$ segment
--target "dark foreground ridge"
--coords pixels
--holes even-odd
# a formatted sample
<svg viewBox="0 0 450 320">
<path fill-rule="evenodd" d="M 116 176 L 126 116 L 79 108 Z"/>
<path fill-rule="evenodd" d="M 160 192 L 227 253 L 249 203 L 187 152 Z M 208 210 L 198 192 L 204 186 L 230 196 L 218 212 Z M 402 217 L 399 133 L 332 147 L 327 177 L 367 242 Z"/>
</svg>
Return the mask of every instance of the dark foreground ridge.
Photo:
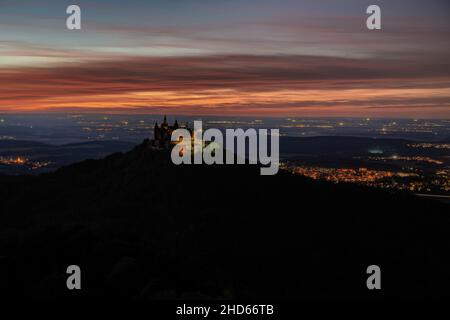
<svg viewBox="0 0 450 320">
<path fill-rule="evenodd" d="M 9 298 L 112 298 L 161 299 L 229 299 L 270 298 L 283 299 L 310 298 L 411 298 L 448 296 L 450 262 L 447 258 L 450 247 L 448 206 L 402 193 L 391 194 L 350 185 L 335 185 L 315 182 L 283 172 L 275 176 L 259 176 L 259 168 L 250 166 L 173 166 L 167 152 L 149 150 L 144 144 L 125 154 L 114 154 L 102 160 L 89 160 L 37 177 L 0 177 L 0 291 Z M 373 264 L 380 265 L 382 273 L 382 291 L 369 291 L 366 286 L 366 268 Z M 73 264 L 80 265 L 82 272 L 82 290 L 69 291 L 66 287 L 66 267 Z"/>
</svg>

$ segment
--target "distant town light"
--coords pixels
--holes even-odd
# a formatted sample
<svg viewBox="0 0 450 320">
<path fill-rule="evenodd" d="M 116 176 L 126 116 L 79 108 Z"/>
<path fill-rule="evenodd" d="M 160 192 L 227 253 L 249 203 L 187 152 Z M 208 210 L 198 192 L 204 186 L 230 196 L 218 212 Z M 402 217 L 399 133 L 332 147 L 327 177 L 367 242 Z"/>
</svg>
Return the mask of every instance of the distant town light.
<svg viewBox="0 0 450 320">
<path fill-rule="evenodd" d="M 371 154 L 383 154 L 383 151 L 380 149 L 371 149 L 367 151 Z"/>
</svg>

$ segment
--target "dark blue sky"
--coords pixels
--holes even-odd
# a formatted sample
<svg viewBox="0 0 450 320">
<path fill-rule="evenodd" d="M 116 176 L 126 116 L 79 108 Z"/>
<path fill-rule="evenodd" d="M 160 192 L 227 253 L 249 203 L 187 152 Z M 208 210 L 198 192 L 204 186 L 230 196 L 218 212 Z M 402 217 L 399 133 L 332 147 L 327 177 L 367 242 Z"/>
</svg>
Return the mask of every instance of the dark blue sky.
<svg viewBox="0 0 450 320">
<path fill-rule="evenodd" d="M 315 1 L 283 0 L 229 0 L 225 1 L 193 0 L 149 1 L 139 0 L 19 1 L 4 0 L 0 5 L 0 85 L 23 79 L 12 91 L 0 93 L 0 110 L 20 110 L 30 108 L 97 107 L 114 108 L 113 99 L 100 99 L 99 92 L 116 95 L 118 107 L 126 107 L 126 102 L 141 109 L 145 105 L 162 104 L 173 107 L 183 103 L 193 110 L 272 113 L 277 111 L 297 114 L 305 110 L 346 114 L 354 112 L 376 113 L 375 109 L 403 114 L 408 102 L 418 113 L 448 116 L 450 35 L 449 2 L 444 0 L 414 1 L 319 0 Z M 382 8 L 382 31 L 368 31 L 365 25 L 366 7 L 376 3 Z M 82 8 L 82 31 L 68 31 L 65 26 L 66 6 L 76 4 Z M 76 82 L 57 71 L 63 68 L 75 74 Z M 382 90 L 390 90 L 372 95 L 363 90 Z M 109 76 L 105 69 L 114 67 L 117 71 Z M 299 89 L 309 90 L 307 95 L 295 94 Z M 47 86 L 41 81 L 37 84 L 34 79 L 47 78 Z M 409 96 L 399 103 L 396 95 Z M 343 89 L 348 90 L 346 95 L 335 95 Z M 323 90 L 321 99 L 313 90 Z M 419 110 L 421 105 L 430 107 L 425 111 Z M 270 97 L 258 91 L 274 93 Z M 354 101 L 344 105 L 352 96 Z M 66 93 L 73 101 L 66 101 Z M 279 86 L 284 83 L 284 94 Z M 100 73 L 101 79 L 92 79 Z M 56 97 L 59 101 L 50 103 Z"/>
</svg>

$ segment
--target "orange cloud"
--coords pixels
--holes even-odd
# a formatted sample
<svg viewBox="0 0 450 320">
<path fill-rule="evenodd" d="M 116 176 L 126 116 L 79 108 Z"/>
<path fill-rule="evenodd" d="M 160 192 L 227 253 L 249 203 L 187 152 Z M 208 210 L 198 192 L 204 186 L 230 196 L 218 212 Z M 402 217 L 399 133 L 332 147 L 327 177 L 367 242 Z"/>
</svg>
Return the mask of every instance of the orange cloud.
<svg viewBox="0 0 450 320">
<path fill-rule="evenodd" d="M 450 67 L 446 64 L 436 65 L 427 62 L 388 60 L 350 59 L 327 57 L 295 56 L 247 56 L 210 56 L 162 58 L 158 57 L 133 58 L 127 57 L 101 62 L 95 61 L 68 65 L 37 68 L 0 68 L 0 111 L 7 112 L 76 110 L 115 112 L 140 112 L 151 113 L 158 112 L 196 114 L 284 115 L 407 116 L 450 117 Z"/>
</svg>

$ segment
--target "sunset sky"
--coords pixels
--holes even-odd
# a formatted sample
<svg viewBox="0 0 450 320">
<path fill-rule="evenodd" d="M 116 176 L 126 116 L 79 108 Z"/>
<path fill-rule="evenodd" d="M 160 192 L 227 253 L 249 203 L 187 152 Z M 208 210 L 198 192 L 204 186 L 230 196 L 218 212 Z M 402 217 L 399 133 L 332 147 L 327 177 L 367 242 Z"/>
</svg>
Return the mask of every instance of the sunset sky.
<svg viewBox="0 0 450 320">
<path fill-rule="evenodd" d="M 400 0 L 396 1 L 334 0 L 303 1 L 299 0 L 101 0 L 36 0 L 30 1 L 0 0 L 0 112 L 88 112 L 128 112 L 151 113 L 283 116 L 346 116 L 450 118 L 450 2 L 446 0 Z M 70 31 L 66 29 L 66 7 L 75 3 L 82 8 L 82 30 Z M 382 11 L 382 30 L 371 31 L 366 28 L 366 8 L 371 4 L 378 4 Z"/>
</svg>

